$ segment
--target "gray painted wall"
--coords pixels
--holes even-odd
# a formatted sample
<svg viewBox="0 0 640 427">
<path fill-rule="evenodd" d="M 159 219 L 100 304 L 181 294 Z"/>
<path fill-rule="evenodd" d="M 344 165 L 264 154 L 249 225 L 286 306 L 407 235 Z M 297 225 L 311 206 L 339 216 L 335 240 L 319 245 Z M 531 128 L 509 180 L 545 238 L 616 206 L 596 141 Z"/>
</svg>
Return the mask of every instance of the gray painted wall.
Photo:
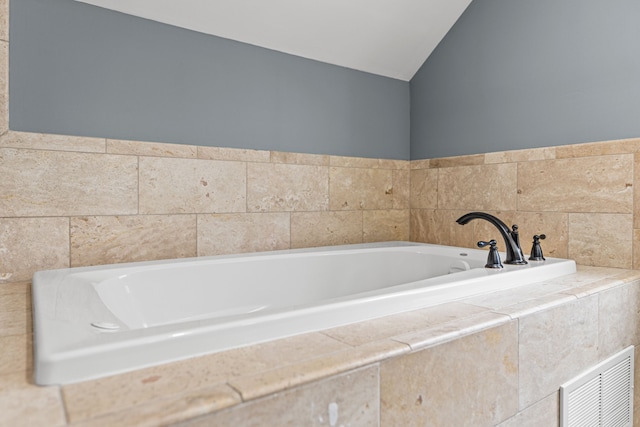
<svg viewBox="0 0 640 427">
<path fill-rule="evenodd" d="M 409 83 L 330 65 L 140 19 L 70 0 L 17 0 L 10 3 L 10 126 L 11 130 L 259 149 L 397 159 L 409 159 Z"/>
<path fill-rule="evenodd" d="M 411 81 L 411 159 L 419 159 L 615 139 L 640 136 L 640 0 L 475 0 Z"/>
</svg>

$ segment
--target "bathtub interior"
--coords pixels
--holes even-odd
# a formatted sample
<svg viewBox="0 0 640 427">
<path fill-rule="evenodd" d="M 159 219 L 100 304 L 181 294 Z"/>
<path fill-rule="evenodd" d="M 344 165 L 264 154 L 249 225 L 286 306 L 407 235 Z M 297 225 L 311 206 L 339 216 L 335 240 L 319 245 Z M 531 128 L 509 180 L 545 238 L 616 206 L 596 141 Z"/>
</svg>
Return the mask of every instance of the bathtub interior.
<svg viewBox="0 0 640 427">
<path fill-rule="evenodd" d="M 483 267 L 479 259 L 454 260 L 451 256 L 438 255 L 425 251 L 403 248 L 386 248 L 373 251 L 331 251 L 318 254 L 309 253 L 293 254 L 286 257 L 271 255 L 259 258 L 233 258 L 168 267 L 161 266 L 148 270 L 132 270 L 93 284 L 98 296 L 115 316 L 129 328 L 151 327 L 165 324 L 198 319 L 223 319 L 260 312 L 273 312 L 284 309 L 306 306 L 358 295 L 362 296 L 380 292 L 387 292 L 399 286 L 449 274 L 452 270 L 456 272 Z M 162 286 L 161 283 L 174 283 L 180 286 Z"/>
</svg>

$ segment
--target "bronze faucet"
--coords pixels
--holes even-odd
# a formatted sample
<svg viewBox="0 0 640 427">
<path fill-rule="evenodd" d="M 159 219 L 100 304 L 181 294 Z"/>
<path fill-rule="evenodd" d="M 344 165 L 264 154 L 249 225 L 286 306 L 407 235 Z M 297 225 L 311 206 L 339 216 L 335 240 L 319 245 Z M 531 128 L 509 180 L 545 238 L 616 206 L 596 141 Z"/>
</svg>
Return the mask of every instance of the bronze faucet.
<svg viewBox="0 0 640 427">
<path fill-rule="evenodd" d="M 487 221 L 494 225 L 500 232 L 504 240 L 506 247 L 506 260 L 504 261 L 506 264 L 523 265 L 528 264 L 524 257 L 520 245 L 517 225 L 513 225 L 511 230 L 503 221 L 494 216 L 483 212 L 471 212 L 462 216 L 455 221 L 462 226 L 474 219 L 482 219 Z"/>
</svg>

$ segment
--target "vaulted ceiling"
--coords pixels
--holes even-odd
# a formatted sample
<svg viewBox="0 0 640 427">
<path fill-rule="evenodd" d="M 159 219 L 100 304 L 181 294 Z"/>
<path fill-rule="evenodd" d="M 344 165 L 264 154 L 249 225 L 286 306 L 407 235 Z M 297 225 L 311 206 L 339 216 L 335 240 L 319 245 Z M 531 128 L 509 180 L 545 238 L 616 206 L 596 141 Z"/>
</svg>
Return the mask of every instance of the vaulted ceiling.
<svg viewBox="0 0 640 427">
<path fill-rule="evenodd" d="M 406 81 L 410 80 L 471 2 L 470 0 L 225 0 L 77 0 L 83 2 L 139 17 L 323 62 Z"/>
</svg>

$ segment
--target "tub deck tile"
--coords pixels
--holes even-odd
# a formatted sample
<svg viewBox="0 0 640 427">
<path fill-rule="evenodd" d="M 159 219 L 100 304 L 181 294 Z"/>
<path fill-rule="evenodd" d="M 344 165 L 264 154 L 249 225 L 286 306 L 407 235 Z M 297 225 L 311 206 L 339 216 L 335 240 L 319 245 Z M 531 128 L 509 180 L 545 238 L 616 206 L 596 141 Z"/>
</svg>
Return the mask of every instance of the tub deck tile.
<svg viewBox="0 0 640 427">
<path fill-rule="evenodd" d="M 15 335 L 24 336 L 28 336 L 32 333 L 31 298 L 31 282 L 14 282 L 16 283 L 0 284 L 0 337 L 5 337 Z"/>
<path fill-rule="evenodd" d="M 451 341 L 455 340 L 462 337 L 509 322 L 511 319 L 503 314 L 493 313 L 488 311 L 484 311 L 479 314 L 460 318 L 418 331 L 405 334 L 394 337 L 393 340 L 409 345 L 412 351 L 431 347 Z"/>
<path fill-rule="evenodd" d="M 60 395 L 59 387 L 39 387 L 30 383 L 30 375 L 24 371 L 0 376 L 0 426 L 47 426 L 51 427 L 62 426 L 66 424 L 65 413 Z"/>
<path fill-rule="evenodd" d="M 465 299 L 464 302 L 470 304 L 494 310 L 531 300 L 569 290 L 570 286 L 566 284 L 540 283 L 535 283 L 529 285 L 519 286 L 516 293 L 513 289 L 508 289 Z"/>
<path fill-rule="evenodd" d="M 562 292 L 565 294 L 576 296 L 577 298 L 581 298 L 587 296 L 607 290 L 613 288 L 621 286 L 626 282 L 616 278 L 605 278 L 607 279 L 602 279 L 589 283 L 580 286 L 572 287 Z"/>
<path fill-rule="evenodd" d="M 236 391 L 224 384 L 220 384 L 190 391 L 155 400 L 124 410 L 85 420 L 78 423 L 73 423 L 73 427 L 104 427 L 123 426 L 154 427 L 160 425 L 170 425 L 212 413 L 241 403 L 240 397 Z"/>
<path fill-rule="evenodd" d="M 417 331 L 422 329 L 453 320 L 457 318 L 480 313 L 487 310 L 486 308 L 456 302 L 452 302 L 426 308 L 388 316 L 380 318 L 325 330 L 323 333 L 345 343 L 356 346 Z"/>
<path fill-rule="evenodd" d="M 32 337 L 29 333 L 20 335 L 0 336 L 0 369 L 0 375 L 4 375 L 18 372 L 23 373 L 28 379 L 32 376 L 28 373 L 32 370 L 33 364 L 33 358 Z"/>
<path fill-rule="evenodd" d="M 282 390 L 287 389 L 374 363 L 409 352 L 410 348 L 407 345 L 389 340 L 382 340 L 331 353 L 314 358 L 301 359 L 299 363 L 286 366 L 281 366 L 269 371 L 251 375 L 245 375 L 234 378 L 229 381 L 230 385 L 241 393 L 243 400 L 247 401 L 268 395 Z"/>
<path fill-rule="evenodd" d="M 550 309 L 560 305 L 574 301 L 577 297 L 567 294 L 560 293 L 556 294 L 547 295 L 506 306 L 497 308 L 493 312 L 506 315 L 513 319 L 519 318 L 538 312 Z"/>
<path fill-rule="evenodd" d="M 120 411 L 166 397 L 225 383 L 230 379 L 243 375 L 263 372 L 271 369 L 275 366 L 284 366 L 295 363 L 299 360 L 347 348 L 348 346 L 324 335 L 316 333 L 298 336 L 189 359 L 80 383 L 66 385 L 62 387 L 68 415 L 72 422 L 97 417 L 113 411 Z"/>
</svg>

